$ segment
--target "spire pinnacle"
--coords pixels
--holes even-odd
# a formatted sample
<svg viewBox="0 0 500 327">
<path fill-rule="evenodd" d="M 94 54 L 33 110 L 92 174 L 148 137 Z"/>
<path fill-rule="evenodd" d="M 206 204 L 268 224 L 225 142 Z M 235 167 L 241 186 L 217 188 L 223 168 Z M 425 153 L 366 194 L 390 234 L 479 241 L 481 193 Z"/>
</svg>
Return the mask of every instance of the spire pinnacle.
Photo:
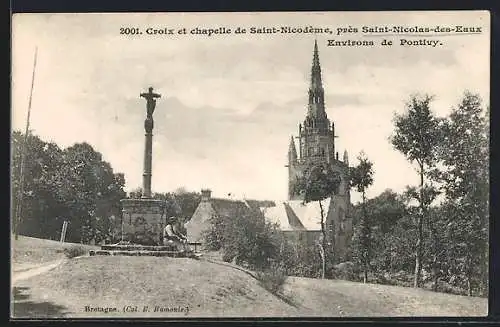
<svg viewBox="0 0 500 327">
<path fill-rule="evenodd" d="M 319 58 L 318 49 L 317 40 L 315 39 L 314 47 L 313 60 L 313 66 L 318 65 L 319 67 Z"/>
<path fill-rule="evenodd" d="M 343 161 L 347 166 L 349 163 L 348 158 L 348 154 L 347 150 L 345 150 L 343 156 Z"/>
<path fill-rule="evenodd" d="M 311 89 L 322 89 L 321 73 L 321 69 L 319 59 L 319 55 L 317 42 L 316 39 L 314 45 L 313 60 L 311 72 Z"/>
<path fill-rule="evenodd" d="M 289 148 L 288 155 L 289 161 L 296 161 L 297 159 L 297 154 L 294 140 L 293 136 L 291 136 Z"/>
</svg>

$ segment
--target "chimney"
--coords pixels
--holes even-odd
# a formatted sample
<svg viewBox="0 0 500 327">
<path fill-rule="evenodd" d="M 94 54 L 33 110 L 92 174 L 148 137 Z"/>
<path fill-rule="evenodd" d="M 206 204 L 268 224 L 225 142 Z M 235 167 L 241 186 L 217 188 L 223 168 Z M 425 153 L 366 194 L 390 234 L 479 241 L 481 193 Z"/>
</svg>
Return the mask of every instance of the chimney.
<svg viewBox="0 0 500 327">
<path fill-rule="evenodd" d="M 211 195 L 211 190 L 209 189 L 202 189 L 201 192 L 201 200 L 202 202 L 206 202 L 210 201 Z"/>
</svg>

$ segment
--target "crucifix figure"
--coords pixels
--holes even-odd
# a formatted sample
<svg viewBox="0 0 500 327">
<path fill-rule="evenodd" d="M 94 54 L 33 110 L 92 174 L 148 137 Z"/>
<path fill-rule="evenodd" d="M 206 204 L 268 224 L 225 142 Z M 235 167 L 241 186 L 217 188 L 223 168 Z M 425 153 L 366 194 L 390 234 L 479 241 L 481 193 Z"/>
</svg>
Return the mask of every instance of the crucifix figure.
<svg viewBox="0 0 500 327">
<path fill-rule="evenodd" d="M 156 98 L 160 98 L 161 96 L 160 94 L 154 93 L 153 92 L 153 87 L 149 87 L 148 93 L 141 93 L 140 96 L 145 98 L 147 102 L 147 118 L 152 118 L 153 113 L 156 105 Z"/>
</svg>

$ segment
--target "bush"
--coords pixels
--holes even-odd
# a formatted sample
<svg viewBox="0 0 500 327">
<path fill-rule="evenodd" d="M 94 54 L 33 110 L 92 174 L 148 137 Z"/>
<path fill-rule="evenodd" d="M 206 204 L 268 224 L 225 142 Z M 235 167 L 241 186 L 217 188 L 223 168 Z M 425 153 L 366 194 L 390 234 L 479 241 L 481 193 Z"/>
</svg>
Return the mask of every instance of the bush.
<svg viewBox="0 0 500 327">
<path fill-rule="evenodd" d="M 85 255 L 87 252 L 85 248 L 81 246 L 72 246 L 68 248 L 64 248 L 64 254 L 65 254 L 67 258 L 72 258 Z"/>
<path fill-rule="evenodd" d="M 218 251 L 222 249 L 224 241 L 224 235 L 226 226 L 225 225 L 225 221 L 224 217 L 219 216 L 215 216 L 210 219 L 209 218 L 210 228 L 202 232 L 202 236 L 207 249 L 213 251 Z"/>
<path fill-rule="evenodd" d="M 285 270 L 281 267 L 273 265 L 269 268 L 263 271 L 256 272 L 256 277 L 260 282 L 263 287 L 270 292 L 274 294 L 278 294 L 282 293 L 283 289 L 284 282 L 286 281 L 287 276 Z"/>
<path fill-rule="evenodd" d="M 280 236 L 280 232 L 276 225 L 271 224 L 265 220 L 260 211 L 238 208 L 233 214 L 233 216 L 216 216 L 210 220 L 211 224 L 209 229 L 204 234 L 204 238 L 207 248 L 211 250 L 220 250 L 223 254 L 223 260 L 227 262 L 234 261 L 237 265 L 241 265 L 253 270 L 261 270 L 269 268 L 271 261 L 279 256 Z"/>
</svg>

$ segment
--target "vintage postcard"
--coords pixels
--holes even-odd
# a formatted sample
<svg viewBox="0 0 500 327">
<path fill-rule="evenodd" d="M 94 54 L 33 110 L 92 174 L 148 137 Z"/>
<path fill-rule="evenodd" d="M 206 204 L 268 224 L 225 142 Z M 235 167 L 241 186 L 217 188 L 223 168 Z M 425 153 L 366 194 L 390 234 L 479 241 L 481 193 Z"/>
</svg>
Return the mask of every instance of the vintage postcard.
<svg viewBox="0 0 500 327">
<path fill-rule="evenodd" d="M 488 312 L 490 14 L 486 11 L 408 11 L 404 12 L 314 12 L 14 14 L 12 19 L 11 242 L 11 319 L 87 318 L 320 317 L 486 316 Z"/>
</svg>

